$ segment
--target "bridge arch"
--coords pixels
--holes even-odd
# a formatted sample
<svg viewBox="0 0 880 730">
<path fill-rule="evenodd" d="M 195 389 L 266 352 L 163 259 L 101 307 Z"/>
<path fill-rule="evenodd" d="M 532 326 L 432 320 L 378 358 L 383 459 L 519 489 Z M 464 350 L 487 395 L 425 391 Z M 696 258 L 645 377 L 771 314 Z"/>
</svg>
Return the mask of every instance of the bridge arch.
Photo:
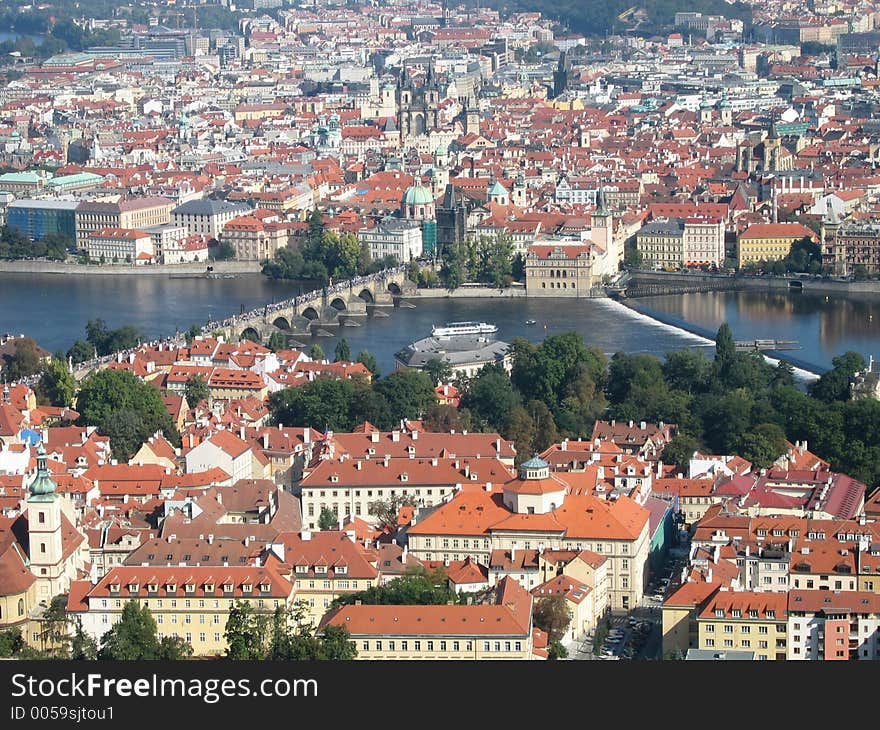
<svg viewBox="0 0 880 730">
<path fill-rule="evenodd" d="M 390 282 L 387 287 L 388 291 L 393 295 L 397 296 L 401 295 L 402 291 L 399 285 L 394 282 Z"/>
<path fill-rule="evenodd" d="M 273 321 L 273 325 L 279 329 L 284 330 L 291 330 L 291 325 L 287 318 L 283 316 L 279 316 Z"/>
<path fill-rule="evenodd" d="M 336 297 L 330 302 L 330 306 L 338 311 L 345 311 L 347 308 L 346 302 L 340 297 Z"/>
<path fill-rule="evenodd" d="M 365 288 L 358 294 L 358 298 L 359 298 L 368 304 L 373 304 L 375 300 L 372 293 L 369 289 Z"/>
<path fill-rule="evenodd" d="M 309 320 L 315 320 L 319 319 L 319 314 L 317 310 L 313 307 L 310 306 L 303 310 L 302 315 L 305 318 Z"/>
<path fill-rule="evenodd" d="M 249 340 L 253 342 L 258 344 L 262 344 L 262 338 L 259 332 L 256 328 L 248 326 L 240 333 L 239 340 Z"/>
</svg>

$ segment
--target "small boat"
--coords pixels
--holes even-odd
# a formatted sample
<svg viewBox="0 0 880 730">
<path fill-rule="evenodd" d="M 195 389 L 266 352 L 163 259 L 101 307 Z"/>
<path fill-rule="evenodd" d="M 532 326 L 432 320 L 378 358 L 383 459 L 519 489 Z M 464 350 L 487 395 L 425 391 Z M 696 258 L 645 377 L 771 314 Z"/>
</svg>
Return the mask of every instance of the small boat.
<svg viewBox="0 0 880 730">
<path fill-rule="evenodd" d="M 529 319 L 527 320 L 526 320 L 525 324 L 529 326 L 535 325 L 538 322 L 534 319 Z"/>
</svg>

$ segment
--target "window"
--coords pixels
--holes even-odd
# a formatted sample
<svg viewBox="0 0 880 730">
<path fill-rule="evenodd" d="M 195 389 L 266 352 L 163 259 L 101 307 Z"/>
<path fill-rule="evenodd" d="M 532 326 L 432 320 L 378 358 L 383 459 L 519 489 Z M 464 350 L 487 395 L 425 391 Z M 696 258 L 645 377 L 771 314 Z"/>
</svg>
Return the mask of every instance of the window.
<svg viewBox="0 0 880 730">
<path fill-rule="evenodd" d="M 431 652 L 434 651 L 434 642 L 429 640 L 428 642 L 427 640 L 427 651 Z"/>
<path fill-rule="evenodd" d="M 768 627 L 766 626 L 759 626 L 758 629 L 759 634 L 767 634 L 768 632 Z"/>
<path fill-rule="evenodd" d="M 405 640 L 401 642 L 401 650 L 404 651 L 408 651 L 408 641 Z"/>
<path fill-rule="evenodd" d="M 443 641 L 440 641 L 440 651 L 446 652 L 447 648 L 447 643 L 444 639 Z"/>
<path fill-rule="evenodd" d="M 706 641 L 705 642 L 707 647 L 714 647 L 715 644 L 714 639 L 706 639 Z"/>
<path fill-rule="evenodd" d="M 713 624 L 707 624 L 706 627 L 706 632 L 709 633 L 714 633 L 715 629 L 715 625 Z"/>
</svg>

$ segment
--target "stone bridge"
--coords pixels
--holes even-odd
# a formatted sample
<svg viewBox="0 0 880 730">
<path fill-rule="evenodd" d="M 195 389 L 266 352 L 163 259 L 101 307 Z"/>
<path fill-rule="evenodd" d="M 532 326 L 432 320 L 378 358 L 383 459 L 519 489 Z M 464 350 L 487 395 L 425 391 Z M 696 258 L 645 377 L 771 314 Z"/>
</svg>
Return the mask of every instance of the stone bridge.
<svg viewBox="0 0 880 730">
<path fill-rule="evenodd" d="M 356 278 L 303 294 L 291 300 L 272 304 L 232 317 L 220 323 L 209 324 L 205 329 L 210 332 L 222 332 L 228 341 L 236 341 L 248 335 L 252 340 L 256 335 L 264 344 L 274 332 L 309 335 L 318 329 L 333 328 L 342 325 L 349 319 L 366 318 L 371 308 L 393 307 L 400 297 L 414 294 L 417 286 L 408 279 L 405 267 L 399 267 L 373 275 Z"/>
</svg>

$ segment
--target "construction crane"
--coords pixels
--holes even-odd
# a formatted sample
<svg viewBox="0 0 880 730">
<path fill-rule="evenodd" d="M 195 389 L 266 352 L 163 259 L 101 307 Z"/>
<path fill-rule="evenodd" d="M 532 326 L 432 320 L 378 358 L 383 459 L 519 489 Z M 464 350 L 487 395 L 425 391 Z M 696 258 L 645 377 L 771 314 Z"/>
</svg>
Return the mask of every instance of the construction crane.
<svg viewBox="0 0 880 730">
<path fill-rule="evenodd" d="M 626 19 L 636 11 L 638 6 L 634 6 L 621 13 L 617 17 L 617 19 L 622 22 L 628 20 Z"/>
</svg>

